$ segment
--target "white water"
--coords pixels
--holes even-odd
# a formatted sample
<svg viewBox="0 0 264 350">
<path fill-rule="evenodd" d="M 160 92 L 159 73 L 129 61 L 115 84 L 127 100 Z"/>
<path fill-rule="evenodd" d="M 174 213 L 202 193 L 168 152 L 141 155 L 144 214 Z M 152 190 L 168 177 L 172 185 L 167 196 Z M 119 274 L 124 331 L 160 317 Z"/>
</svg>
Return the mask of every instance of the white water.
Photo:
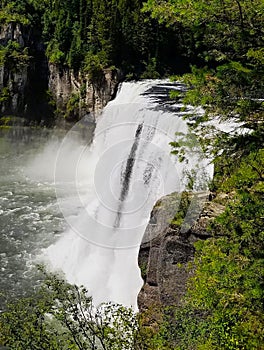
<svg viewBox="0 0 264 350">
<path fill-rule="evenodd" d="M 182 90 L 182 85 L 171 86 L 167 81 L 144 81 L 135 83 L 123 83 L 115 100 L 109 103 L 98 120 L 93 143 L 90 147 L 76 140 L 76 129 L 69 133 L 62 144 L 56 159 L 55 180 L 59 204 L 69 227 L 57 242 L 45 251 L 45 256 L 53 268 L 63 270 L 69 282 L 86 286 L 93 298 L 95 304 L 110 301 L 137 308 L 137 297 L 142 285 L 142 281 L 137 261 L 139 248 L 155 202 L 164 195 L 176 191 L 181 192 L 186 188 L 185 172 L 195 169 L 198 179 L 204 178 L 203 184 L 197 180 L 196 190 L 205 189 L 206 176 L 212 177 L 212 167 L 207 165 L 207 161 L 201 158 L 201 151 L 198 144 L 194 144 L 188 156 L 188 164 L 177 162 L 177 157 L 170 155 L 171 148 L 168 143 L 175 140 L 175 132 L 188 133 L 187 123 L 182 119 L 182 114 L 195 112 L 191 110 L 178 112 L 180 106 L 174 105 L 167 109 L 166 101 L 162 99 L 171 88 Z"/>
</svg>

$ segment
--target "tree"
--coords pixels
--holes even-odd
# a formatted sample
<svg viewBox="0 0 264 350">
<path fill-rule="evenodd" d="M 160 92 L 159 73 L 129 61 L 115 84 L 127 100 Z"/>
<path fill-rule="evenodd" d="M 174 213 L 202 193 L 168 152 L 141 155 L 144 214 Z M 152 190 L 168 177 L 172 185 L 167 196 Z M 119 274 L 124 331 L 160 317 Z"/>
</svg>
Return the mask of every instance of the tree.
<svg viewBox="0 0 264 350">
<path fill-rule="evenodd" d="M 192 49 L 200 58 L 199 67 L 192 66 L 192 72 L 176 79 L 182 79 L 188 87 L 186 96 L 173 96 L 193 105 L 202 105 L 205 109 L 205 115 L 200 117 L 193 116 L 188 122 L 201 140 L 201 145 L 214 156 L 215 174 L 211 188 L 216 192 L 216 199 L 222 201 L 217 195 L 225 191 L 227 198 L 225 212 L 215 220 L 209 229 L 212 238 L 196 243 L 196 255 L 193 266 L 195 273 L 193 278 L 189 281 L 188 294 L 182 307 L 173 311 L 169 329 L 172 343 L 175 349 L 254 349 L 258 350 L 263 348 L 263 273 L 264 262 L 263 257 L 264 246 L 263 227 L 263 176 L 264 172 L 263 155 L 263 122 L 264 118 L 262 94 L 263 86 L 263 1 L 253 2 L 247 0 L 231 1 L 214 0 L 209 2 L 194 0 L 182 1 L 178 0 L 164 1 L 149 0 L 145 6 L 145 11 L 151 11 L 152 16 L 162 22 L 176 29 L 182 26 L 192 32 Z M 230 133 L 214 129 L 215 119 L 237 122 L 237 132 Z M 180 145 L 175 142 L 173 152 L 182 155 Z M 205 125 L 203 121 L 209 121 L 209 127 Z M 242 132 L 241 127 L 247 128 Z"/>
<path fill-rule="evenodd" d="M 8 305 L 7 309 L 0 316 L 0 345 L 6 346 L 10 349 L 22 350 L 27 349 L 98 349 L 133 349 L 134 334 L 137 330 L 137 324 L 136 317 L 132 310 L 119 305 L 109 303 L 100 305 L 97 309 L 93 304 L 91 297 L 87 296 L 87 289 L 71 285 L 57 275 L 52 274 L 48 274 L 41 268 L 45 275 L 45 279 L 41 287 L 30 297 L 21 300 L 13 304 Z"/>
</svg>

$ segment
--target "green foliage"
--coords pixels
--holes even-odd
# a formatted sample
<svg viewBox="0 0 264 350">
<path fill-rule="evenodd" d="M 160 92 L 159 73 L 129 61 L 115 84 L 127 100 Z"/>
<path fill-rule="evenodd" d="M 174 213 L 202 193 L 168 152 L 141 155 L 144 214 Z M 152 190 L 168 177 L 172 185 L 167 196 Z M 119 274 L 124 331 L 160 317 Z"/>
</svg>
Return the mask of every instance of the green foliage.
<svg viewBox="0 0 264 350">
<path fill-rule="evenodd" d="M 69 98 L 67 103 L 66 110 L 65 118 L 73 118 L 74 116 L 74 112 L 79 108 L 80 100 L 80 95 L 77 93 L 73 93 L 70 98 Z"/>
<path fill-rule="evenodd" d="M 207 342 L 205 349 L 214 349 L 208 341 L 207 335 L 210 330 L 210 321 L 206 319 L 206 313 L 199 312 L 188 305 L 182 305 L 180 308 L 172 306 L 168 307 L 163 310 L 163 336 L 166 340 L 167 345 L 167 349 L 180 350 L 185 350 L 202 349 L 200 346 L 205 339 Z"/>
<path fill-rule="evenodd" d="M 8 88 L 6 87 L 2 88 L 2 89 L 0 93 L 0 103 L 3 103 L 9 100 L 10 97 L 10 93 Z"/>
<path fill-rule="evenodd" d="M 0 24 L 15 22 L 31 28 L 41 23 L 47 56 L 51 63 L 82 71 L 95 81 L 103 79 L 104 69 L 111 66 L 122 68 L 128 77 L 156 78 L 171 71 L 172 63 L 180 55 L 185 55 L 187 62 L 195 61 L 190 73 L 180 77 L 189 89 L 183 97 L 177 92 L 172 92 L 171 97 L 196 106 L 202 105 L 206 112 L 205 116 L 189 120 L 189 124 L 195 131 L 195 136 L 178 134 L 171 144 L 174 153 L 180 161 L 188 161 L 188 152 L 197 152 L 197 136 L 203 153 L 214 154 L 215 174 L 212 187 L 217 193 L 226 192 L 229 199 L 225 212 L 212 223 L 210 229 L 212 238 L 197 243 L 194 264 L 196 271 L 189 282 L 187 297 L 181 307 L 162 310 L 153 308 L 135 318 L 132 312 L 120 306 L 106 305 L 95 311 L 85 290 L 68 284 L 56 276 L 47 275 L 44 285 L 33 296 L 9 307 L 0 317 L 0 344 L 12 349 L 84 349 L 100 347 L 107 349 L 240 350 L 263 350 L 263 269 L 264 265 L 263 200 L 264 155 L 263 144 L 263 19 L 264 3 L 260 0 L 224 0 L 185 0 L 148 0 L 143 6 L 142 1 L 70 0 L 20 0 L 12 1 L 2 0 L 0 10 Z M 15 71 L 28 64 L 30 59 L 28 49 L 21 48 L 18 43 L 10 41 L 7 45 L 0 47 L 0 65 Z M 247 128 L 246 132 L 225 133 L 200 123 L 206 121 L 215 125 L 215 118 L 236 122 Z M 80 93 L 72 95 L 68 101 L 66 117 L 71 118 L 86 90 L 83 86 Z M 185 193 L 181 200 L 179 211 L 171 223 L 178 226 L 182 224 L 190 199 Z M 9 100 L 9 90 L 5 88 L 1 90 L 0 103 Z M 190 190 L 194 187 L 195 172 L 187 175 Z M 142 266 L 142 275 L 146 274 L 146 266 Z M 2 120 L 5 125 L 10 121 Z"/>
<path fill-rule="evenodd" d="M 183 222 L 190 204 L 191 200 L 190 193 L 186 192 L 183 192 L 181 197 L 179 206 L 178 210 L 173 219 L 171 223 L 172 226 L 181 227 L 181 226 Z"/>
<path fill-rule="evenodd" d="M 206 106 L 206 113 L 211 116 L 219 115 L 234 118 L 245 123 L 247 127 L 255 127 L 258 122 L 263 120 L 263 103 L 261 99 L 263 88 L 263 34 L 263 2 L 259 0 L 255 1 L 253 6 L 250 0 L 233 1 L 229 0 L 223 5 L 222 1 L 216 0 L 210 2 L 194 0 L 183 1 L 173 0 L 167 2 L 161 1 L 149 0 L 145 5 L 144 9 L 150 11 L 153 17 L 157 18 L 168 25 L 177 28 L 181 25 L 192 32 L 194 44 L 193 50 L 200 58 L 200 64 L 205 68 L 192 67 L 192 72 L 183 77 L 183 81 L 188 85 L 189 89 L 184 99 L 185 104 L 200 105 Z M 211 68 L 205 67 L 207 63 Z"/>
<path fill-rule="evenodd" d="M 132 310 L 127 309 L 120 305 L 108 304 L 104 304 L 97 308 L 93 306 L 91 298 L 87 296 L 87 292 L 84 288 L 71 285 L 66 282 L 57 275 L 48 274 L 42 269 L 45 275 L 45 279 L 42 287 L 35 292 L 33 296 L 8 305 L 7 309 L 0 316 L 0 345 L 6 346 L 10 349 L 22 350 L 27 349 L 52 349 L 56 350 L 69 349 L 107 349 L 111 350 L 132 349 L 134 339 L 133 335 L 137 330 L 137 323 L 136 318 Z"/>
<path fill-rule="evenodd" d="M 173 51 L 168 40 L 168 35 L 178 41 L 176 33 L 165 26 L 158 26 L 157 21 L 150 19 L 148 15 L 141 12 L 142 1 L 132 1 L 124 0 L 112 1 L 86 0 L 63 1 L 53 0 L 46 3 L 46 7 L 43 11 L 43 34 L 47 47 L 47 56 L 52 63 L 66 65 L 76 70 L 83 68 L 87 72 L 91 62 L 97 60 L 96 67 L 107 68 L 114 66 L 121 68 L 126 74 L 139 77 L 143 71 L 143 76 L 155 78 L 160 76 L 161 71 L 169 70 L 174 60 L 169 53 Z M 166 62 L 166 67 L 162 67 L 162 62 Z M 177 45 L 174 50 L 177 51 Z"/>
<path fill-rule="evenodd" d="M 12 350 L 36 349 L 63 350 L 85 350 L 89 349 L 120 350 L 161 350 L 172 349 L 168 329 L 169 325 L 168 314 L 163 312 L 160 306 L 154 306 L 139 314 L 135 314 L 131 309 L 115 304 L 109 303 L 103 304 L 98 307 L 93 306 L 92 299 L 88 296 L 85 288 L 69 284 L 58 275 L 48 273 L 40 266 L 45 278 L 42 283 L 33 293 L 31 297 L 24 298 L 8 305 L 0 315 L 0 345 Z"/>
<path fill-rule="evenodd" d="M 199 255 L 196 260 L 197 270 L 189 290 L 189 301 L 194 308 L 209 311 L 208 320 L 211 324 L 210 337 L 215 347 L 219 346 L 222 349 L 260 349 L 263 342 L 263 317 L 262 313 L 263 289 L 263 248 L 264 238 L 260 219 L 263 214 L 263 200 L 254 194 L 243 194 L 237 201 L 229 207 L 224 215 L 218 219 L 217 231 L 227 235 L 220 238 L 213 238 L 198 245 Z M 258 218 L 252 221 L 253 217 Z"/>
<path fill-rule="evenodd" d="M 205 117 L 190 120 L 190 125 L 199 139 L 204 151 L 214 155 L 215 171 L 213 185 L 214 191 L 227 193 L 229 202 L 224 213 L 212 223 L 210 229 L 212 238 L 197 243 L 194 265 L 196 271 L 189 283 L 185 304 L 174 312 L 168 326 L 169 341 L 173 349 L 211 349 L 246 350 L 263 348 L 263 272 L 264 264 L 263 201 L 264 195 L 263 176 L 264 172 L 263 133 L 263 103 L 262 99 L 263 83 L 263 1 L 257 1 L 252 4 L 250 0 L 228 1 L 213 0 L 209 2 L 194 0 L 182 1 L 178 0 L 164 1 L 149 0 L 144 7 L 144 11 L 150 11 L 153 17 L 166 24 L 175 28 L 182 26 L 193 34 L 191 48 L 200 58 L 200 68 L 193 66 L 192 71 L 181 78 L 189 89 L 183 98 L 184 104 L 201 105 L 205 108 Z M 246 127 L 248 130 L 230 133 L 218 131 L 213 126 L 216 117 Z M 186 155 L 186 147 L 180 137 L 171 143 L 173 153 L 183 160 Z M 172 94 L 172 97 L 178 99 L 183 97 Z M 210 125 L 202 124 L 206 118 Z"/>
<path fill-rule="evenodd" d="M 0 23 L 1 25 L 6 24 L 13 23 L 11 22 L 19 23 L 24 25 L 28 25 L 30 22 L 26 15 L 25 14 L 25 5 L 23 1 L 17 2 L 19 1 L 11 1 L 7 2 L 3 1 L 2 2 L 0 10 Z"/>
<path fill-rule="evenodd" d="M 84 63 L 84 72 L 86 72 L 91 80 L 94 81 L 99 80 L 99 81 L 103 78 L 104 74 L 103 68 L 104 66 L 105 65 L 101 62 L 100 55 L 101 57 L 100 53 L 96 55 L 92 54 L 90 52 L 86 55 Z"/>
<path fill-rule="evenodd" d="M 238 53 L 241 58 L 252 45 L 252 43 L 259 45 L 262 40 L 263 32 L 263 18 L 262 16 L 264 8 L 262 0 L 255 1 L 253 7 L 250 0 L 244 0 L 236 1 L 228 0 L 223 3 L 219 0 L 214 0 L 209 2 L 205 0 L 189 0 L 185 1 L 177 0 L 162 1 L 154 0 L 149 0 L 144 6 L 144 11 L 150 11 L 153 17 L 170 26 L 179 26 L 179 22 L 186 28 L 190 28 L 194 35 L 195 44 L 203 58 L 208 61 L 213 60 L 221 61 L 228 59 L 234 60 Z"/>
<path fill-rule="evenodd" d="M 55 103 L 54 99 L 52 95 L 52 92 L 50 90 L 46 90 L 48 91 L 45 91 L 46 99 L 48 103 L 48 104 L 51 108 L 55 108 L 56 106 L 56 101 Z"/>
<path fill-rule="evenodd" d="M 5 117 L 1 117 L 0 120 L 0 129 L 8 129 L 12 126 L 13 122 L 13 120 L 12 116 L 7 116 Z"/>
<path fill-rule="evenodd" d="M 0 66 L 6 65 L 10 70 L 18 70 L 23 66 L 27 66 L 29 62 L 30 58 L 27 48 L 22 48 L 17 42 L 13 41 L 9 41 L 7 45 L 5 46 L 0 46 Z"/>
<path fill-rule="evenodd" d="M 160 78 L 160 74 L 157 71 L 157 59 L 155 58 L 151 58 L 146 66 L 146 68 L 144 72 L 142 73 L 141 78 L 144 79 L 153 78 L 151 79 L 156 79 Z"/>
<path fill-rule="evenodd" d="M 196 135 L 192 132 L 188 132 L 187 134 L 180 132 L 176 132 L 175 135 L 175 141 L 170 142 L 170 146 L 172 146 L 173 150 L 172 149 L 171 153 L 177 156 L 179 162 L 188 162 L 188 156 L 193 155 L 200 156 L 201 160 L 203 158 L 204 154 L 203 155 L 203 150 L 201 147 L 202 143 L 199 144 Z"/>
<path fill-rule="evenodd" d="M 59 45 L 57 41 L 54 40 L 54 41 L 51 40 L 48 45 L 47 48 L 46 52 L 47 56 L 49 59 L 50 63 L 55 64 L 62 64 L 64 61 L 65 56 L 63 52 L 59 49 Z"/>
<path fill-rule="evenodd" d="M 171 90 L 170 93 L 170 98 L 173 99 L 178 100 L 181 96 L 181 92 L 176 90 Z"/>
<path fill-rule="evenodd" d="M 264 332 L 263 302 L 264 298 L 263 280 L 264 262 L 264 233 L 263 229 L 264 207 L 264 188 L 263 184 L 264 166 L 264 149 L 255 148 L 235 162 L 229 159 L 229 152 L 224 152 L 219 160 L 220 164 L 216 171 L 221 171 L 221 177 L 216 177 L 218 191 L 225 191 L 233 194 L 225 211 L 211 223 L 209 230 L 212 237 L 206 240 L 200 240 L 195 244 L 196 250 L 195 260 L 190 267 L 195 272 L 189 281 L 187 294 L 181 305 L 162 310 L 162 320 L 160 320 L 159 335 L 168 349 L 185 350 L 199 350 L 216 349 L 227 350 L 252 349 L 259 350 L 263 348 Z M 231 161 L 233 165 L 226 168 L 221 167 L 223 161 Z M 187 200 L 181 211 L 184 218 L 184 208 L 188 206 L 188 196 Z M 175 217 L 176 223 L 181 219 L 180 215 Z"/>
<path fill-rule="evenodd" d="M 86 0 L 46 0 L 42 2 L 35 0 L 16 0 L 8 1 L 2 0 L 0 10 L 0 21 L 2 17 L 2 24 L 18 23 L 31 32 L 41 36 L 40 40 L 45 41 L 47 59 L 53 64 L 69 67 L 77 71 L 81 70 L 93 77 L 101 77 L 101 71 L 106 68 L 113 67 L 121 68 L 126 76 L 132 78 L 157 78 L 172 71 L 172 67 L 178 66 L 173 55 L 180 56 L 184 51 L 180 42 L 185 42 L 184 33 L 173 30 L 155 20 L 150 18 L 149 14 L 142 12 L 142 0 L 133 1 L 125 0 L 112 1 Z M 175 45 L 170 43 L 175 40 Z M 87 71 L 91 68 L 91 72 Z"/>
<path fill-rule="evenodd" d="M 29 27 L 33 25 L 37 27 L 39 26 L 40 17 L 39 17 L 45 8 L 45 1 L 40 2 L 37 0 L 1 0 L 0 7 L 0 25 L 7 25 L 11 23 L 17 24 L 21 24 L 22 26 Z"/>
<path fill-rule="evenodd" d="M 134 336 L 134 350 L 163 350 L 172 349 L 167 341 L 166 334 L 165 320 L 165 316 L 164 311 L 161 306 L 157 305 L 152 305 L 146 310 L 142 312 L 137 316 L 138 324 L 138 330 Z"/>
<path fill-rule="evenodd" d="M 141 272 L 141 276 L 144 281 L 146 280 L 147 274 L 148 266 L 147 262 L 142 263 L 140 266 L 139 265 Z"/>
</svg>

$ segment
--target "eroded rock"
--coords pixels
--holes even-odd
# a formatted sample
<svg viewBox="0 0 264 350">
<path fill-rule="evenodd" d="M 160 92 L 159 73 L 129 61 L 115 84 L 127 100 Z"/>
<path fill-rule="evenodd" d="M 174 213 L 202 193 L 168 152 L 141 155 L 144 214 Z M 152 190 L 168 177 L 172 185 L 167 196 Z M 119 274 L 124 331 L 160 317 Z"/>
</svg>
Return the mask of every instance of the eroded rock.
<svg viewBox="0 0 264 350">
<path fill-rule="evenodd" d="M 187 229 L 183 224 L 178 226 L 171 223 L 174 216 L 180 204 L 181 195 L 177 192 L 164 197 L 156 203 L 151 214 L 151 219 L 147 227 L 139 255 L 139 263 L 145 283 L 138 297 L 139 308 L 142 310 L 154 304 L 171 305 L 180 304 L 182 299 L 186 292 L 188 278 L 192 275 L 193 271 L 189 268 L 189 262 L 193 260 L 195 251 L 194 244 L 197 240 L 209 238 L 211 233 L 206 230 L 209 222 L 224 211 L 224 206 L 218 203 L 209 200 L 209 193 L 199 194 L 204 197 L 202 199 L 203 208 L 200 208 L 200 213 L 195 213 L 197 216 Z"/>
</svg>

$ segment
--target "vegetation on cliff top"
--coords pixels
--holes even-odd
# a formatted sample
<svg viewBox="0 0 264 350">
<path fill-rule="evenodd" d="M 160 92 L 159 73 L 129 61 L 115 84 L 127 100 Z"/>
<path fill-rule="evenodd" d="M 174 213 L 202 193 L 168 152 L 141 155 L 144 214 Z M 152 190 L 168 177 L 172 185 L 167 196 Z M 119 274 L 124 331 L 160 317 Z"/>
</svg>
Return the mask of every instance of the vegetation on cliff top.
<svg viewBox="0 0 264 350">
<path fill-rule="evenodd" d="M 204 67 L 200 68 L 192 67 L 192 72 L 180 78 L 190 87 L 184 98 L 186 103 L 205 106 L 206 115 L 190 122 L 190 126 L 196 130 L 200 128 L 200 122 L 207 120 L 211 126 L 201 130 L 201 143 L 206 151 L 214 152 L 215 174 L 211 187 L 216 193 L 216 201 L 219 193 L 227 192 L 226 211 L 209 226 L 213 238 L 196 243 L 196 255 L 193 265 L 196 269 L 194 277 L 189 281 L 188 292 L 182 307 L 174 310 L 168 317 L 166 336 L 171 349 L 263 349 L 264 339 L 263 299 L 264 235 L 263 229 L 264 207 L 264 148 L 263 123 L 264 119 L 263 104 L 263 16 L 264 6 L 262 1 L 223 1 L 215 0 L 210 2 L 194 0 L 186 1 L 161 1 L 149 0 L 145 5 L 145 9 L 152 12 L 152 16 L 176 28 L 180 23 L 192 31 Z M 212 128 L 215 118 L 238 124 L 233 133 L 228 133 Z M 175 154 L 182 154 L 175 143 Z"/>
<path fill-rule="evenodd" d="M 188 62 L 196 62 L 200 67 L 192 66 L 192 72 L 181 77 L 189 87 L 184 102 L 204 106 L 206 115 L 189 123 L 191 127 L 198 128 L 205 119 L 214 121 L 216 117 L 239 123 L 240 127 L 246 128 L 245 132 L 238 131 L 229 135 L 224 132 L 210 133 L 210 129 L 204 129 L 204 137 L 201 143 L 206 151 L 213 150 L 215 158 L 215 175 L 211 190 L 217 193 L 226 192 L 228 200 L 225 212 L 210 226 L 212 237 L 197 244 L 194 265 L 197 271 L 189 283 L 187 296 L 181 308 L 173 308 L 148 316 L 148 325 L 154 317 L 155 321 L 150 328 L 141 323 L 140 333 L 145 342 L 141 349 L 199 349 L 258 350 L 263 349 L 263 299 L 264 235 L 263 231 L 264 201 L 263 96 L 263 19 L 264 5 L 262 0 L 215 0 L 208 2 L 204 0 L 171 1 L 149 0 L 144 4 L 140 1 L 88 1 L 83 0 L 43 1 L 44 7 L 40 9 L 44 38 L 47 45 L 47 55 L 51 62 L 71 67 L 95 72 L 107 66 L 123 67 L 130 76 L 138 76 L 145 72 L 146 78 L 171 71 L 170 65 L 175 56 L 167 57 L 170 53 L 188 55 Z M 22 330 L 24 342 L 43 327 L 43 316 L 47 309 L 43 308 L 27 323 L 22 322 L 28 313 L 21 313 L 22 320 L 16 329 L 6 329 L 3 320 L 1 325 L 5 333 L 4 343 L 17 349 L 17 329 Z M 20 12 L 19 7 L 10 5 L 20 3 L 23 25 L 28 25 L 23 16 L 30 20 L 24 9 L 24 3 L 36 7 L 38 1 L 2 1 L 1 11 L 8 11 L 8 18 Z M 67 346 L 77 348 L 67 330 Z M 59 346 L 53 338 L 48 348 L 63 349 L 63 345 Z M 47 343 L 50 338 L 50 329 L 45 328 Z M 38 349 L 37 345 L 26 345 L 30 349 Z M 59 321 L 69 320 L 62 314 Z M 13 311 L 2 319 L 14 316 Z M 64 324 L 61 333 L 65 331 Z"/>
<path fill-rule="evenodd" d="M 159 24 L 157 20 L 153 19 L 147 14 L 141 11 L 143 0 L 130 1 L 126 0 L 111 1 L 87 0 L 45 0 L 41 2 L 34 0 L 16 0 L 8 1 L 2 0 L 0 6 L 0 24 L 4 25 L 12 22 L 20 24 L 32 31 L 37 25 L 42 33 L 42 39 L 45 44 L 47 57 L 50 62 L 62 66 L 66 66 L 75 70 L 88 70 L 91 74 L 104 68 L 115 67 L 122 69 L 130 78 L 138 77 L 142 74 L 147 78 L 171 73 L 176 70 L 181 71 L 178 66 L 189 66 L 179 59 L 184 53 L 182 44 L 185 34 L 177 32 L 163 24 Z M 170 45 L 174 41 L 177 45 Z"/>
<path fill-rule="evenodd" d="M 189 36 L 187 32 L 178 31 L 168 27 L 164 24 L 160 24 L 147 13 L 142 12 L 143 0 L 132 1 L 128 0 L 103 1 L 97 0 L 0 0 L 0 24 L 2 34 L 0 40 L 0 68 L 5 67 L 1 83 L 5 89 L 9 87 L 9 98 L 0 101 L 0 108 L 3 115 L 17 114 L 29 119 L 45 120 L 49 125 L 50 119 L 63 116 L 72 122 L 85 113 L 82 107 L 82 99 L 74 106 L 57 100 L 57 106 L 51 106 L 47 97 L 49 75 L 47 61 L 62 73 L 69 70 L 81 81 L 80 85 L 85 85 L 88 79 L 99 88 L 105 84 L 105 72 L 114 72 L 113 77 L 124 77 L 128 79 L 147 78 L 157 78 L 174 73 L 178 73 L 188 70 L 190 61 L 195 62 L 195 56 L 192 49 L 186 50 L 186 42 Z M 10 82 L 14 80 L 14 75 L 23 70 L 25 87 L 16 92 L 17 85 Z M 31 95 L 38 94 L 38 99 L 42 104 L 42 116 Z M 14 107 L 14 94 L 18 94 L 20 104 Z M 73 94 L 77 93 L 81 95 L 81 91 L 74 91 Z M 35 79 L 36 74 L 43 79 Z M 94 106 L 86 106 L 88 110 Z"/>
</svg>

